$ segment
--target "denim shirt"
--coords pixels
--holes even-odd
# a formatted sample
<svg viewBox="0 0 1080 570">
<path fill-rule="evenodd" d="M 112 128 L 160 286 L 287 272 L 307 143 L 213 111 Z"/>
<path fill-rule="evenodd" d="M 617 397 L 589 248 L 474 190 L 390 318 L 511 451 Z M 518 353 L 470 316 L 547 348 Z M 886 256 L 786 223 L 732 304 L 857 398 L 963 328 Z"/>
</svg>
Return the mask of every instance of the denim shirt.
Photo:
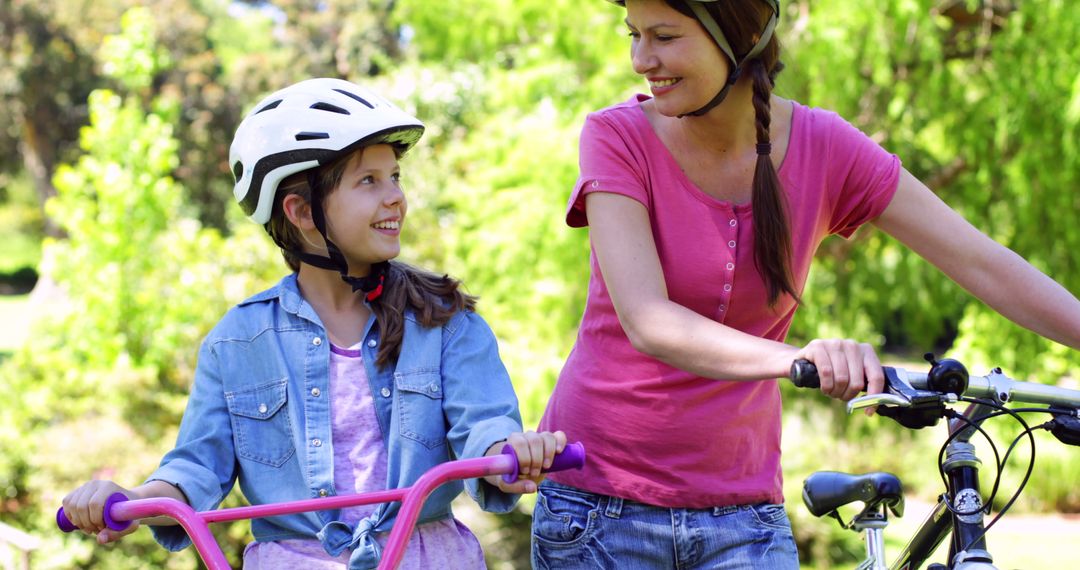
<svg viewBox="0 0 1080 570">
<path fill-rule="evenodd" d="M 162 480 L 180 488 L 196 511 L 216 509 L 237 480 L 246 499 L 255 505 L 336 495 L 333 479 L 329 373 L 330 342 L 319 318 L 300 293 L 293 273 L 270 289 L 252 297 L 230 310 L 202 343 L 194 383 L 175 445 L 148 480 Z M 378 369 L 374 364 L 380 340 L 373 315 L 364 326 L 361 350 L 388 459 L 387 489 L 410 486 L 427 470 L 450 459 L 482 456 L 491 445 L 522 429 L 517 402 L 508 374 L 500 359 L 495 337 L 482 318 L 470 311 L 460 311 L 441 327 L 423 328 L 412 313 L 405 314 L 403 341 L 397 362 Z M 317 537 L 331 556 L 352 549 L 350 568 L 375 568 L 381 553 L 371 534 L 389 531 L 399 510 L 399 503 L 384 504 L 354 528 L 338 520 L 339 509 L 255 519 L 250 526 L 257 542 Z M 431 495 L 420 513 L 420 523 L 451 517 L 450 503 L 464 488 L 488 512 L 508 512 L 518 499 L 478 479 L 442 485 Z M 155 538 L 168 550 L 180 550 L 191 542 L 180 526 L 151 526 Z"/>
</svg>

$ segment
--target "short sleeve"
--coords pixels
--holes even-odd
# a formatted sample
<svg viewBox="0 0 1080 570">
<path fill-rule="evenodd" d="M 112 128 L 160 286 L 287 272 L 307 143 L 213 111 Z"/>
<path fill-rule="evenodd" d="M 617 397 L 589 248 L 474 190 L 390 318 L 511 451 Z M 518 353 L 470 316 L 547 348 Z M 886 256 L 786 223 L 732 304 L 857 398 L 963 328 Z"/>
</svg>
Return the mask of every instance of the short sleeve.
<svg viewBox="0 0 1080 570">
<path fill-rule="evenodd" d="M 829 183 L 833 207 L 829 228 L 830 233 L 836 233 L 849 238 L 859 226 L 880 216 L 890 202 L 897 188 L 901 164 L 898 157 L 888 152 L 862 132 L 834 113 L 830 136 Z"/>
<path fill-rule="evenodd" d="M 618 125 L 607 117 L 601 111 L 588 116 L 582 129 L 579 147 L 579 176 L 569 199 L 565 222 L 571 227 L 584 227 L 588 225 L 585 208 L 585 194 L 597 191 L 614 193 L 627 196 L 640 202 L 649 208 L 650 203 L 640 150 L 636 153 L 631 131 Z"/>
</svg>

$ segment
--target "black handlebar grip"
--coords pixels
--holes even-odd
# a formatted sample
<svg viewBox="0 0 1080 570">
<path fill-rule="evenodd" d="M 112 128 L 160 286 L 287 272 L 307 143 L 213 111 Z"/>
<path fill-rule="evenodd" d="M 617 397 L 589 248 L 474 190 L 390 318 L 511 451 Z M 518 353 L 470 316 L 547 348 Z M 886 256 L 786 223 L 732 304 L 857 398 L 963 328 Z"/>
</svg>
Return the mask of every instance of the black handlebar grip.
<svg viewBox="0 0 1080 570">
<path fill-rule="evenodd" d="M 805 359 L 797 359 L 792 364 L 790 371 L 790 379 L 795 386 L 802 388 L 820 388 L 820 381 L 816 367 L 813 363 Z"/>
</svg>

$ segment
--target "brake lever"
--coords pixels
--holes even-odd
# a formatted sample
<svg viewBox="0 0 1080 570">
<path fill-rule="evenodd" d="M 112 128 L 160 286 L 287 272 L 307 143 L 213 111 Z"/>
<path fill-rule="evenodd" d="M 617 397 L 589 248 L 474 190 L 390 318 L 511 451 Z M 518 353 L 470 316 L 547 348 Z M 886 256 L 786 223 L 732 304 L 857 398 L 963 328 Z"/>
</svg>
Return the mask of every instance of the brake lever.
<svg viewBox="0 0 1080 570">
<path fill-rule="evenodd" d="M 898 408 L 906 408 L 911 407 L 913 399 L 918 393 L 893 367 L 882 367 L 885 376 L 884 380 L 883 392 L 876 394 L 861 396 L 848 401 L 847 410 L 849 414 L 857 410 L 882 405 Z"/>
<path fill-rule="evenodd" d="M 958 397 L 954 394 L 943 394 L 933 391 L 916 389 L 907 379 L 907 373 L 901 369 L 890 367 L 884 367 L 885 381 L 885 394 L 899 398 L 900 403 L 896 403 L 892 398 L 886 398 L 884 403 L 889 404 L 878 409 L 877 414 L 893 419 L 904 426 L 913 429 L 934 426 L 945 413 L 945 404 L 955 402 Z"/>
<path fill-rule="evenodd" d="M 868 395 L 855 398 L 847 402 L 847 412 L 850 414 L 856 410 L 883 405 L 889 405 L 895 407 L 910 407 L 911 403 L 909 399 L 897 394 L 885 393 Z"/>
</svg>

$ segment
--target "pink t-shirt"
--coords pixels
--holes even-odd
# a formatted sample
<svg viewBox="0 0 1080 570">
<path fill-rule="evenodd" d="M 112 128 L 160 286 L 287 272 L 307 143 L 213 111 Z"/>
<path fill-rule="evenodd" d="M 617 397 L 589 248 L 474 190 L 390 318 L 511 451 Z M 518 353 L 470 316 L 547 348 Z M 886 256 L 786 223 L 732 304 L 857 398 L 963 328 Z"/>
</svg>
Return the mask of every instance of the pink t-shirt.
<svg viewBox="0 0 1080 570">
<path fill-rule="evenodd" d="M 589 454 L 584 469 L 551 474 L 552 480 L 586 490 L 660 506 L 693 508 L 783 501 L 780 461 L 781 402 L 777 381 L 739 382 L 706 379 L 665 364 L 634 349 L 620 325 L 594 254 L 586 308 L 575 345 L 559 377 L 540 429 L 565 431 L 571 441 L 582 440 Z M 752 206 L 721 201 L 704 193 L 689 180 L 653 130 L 639 104 L 649 97 L 640 94 L 623 103 L 588 115 L 580 139 L 580 175 L 568 205 L 567 223 L 574 227 L 586 226 L 584 195 L 593 190 L 620 194 L 637 200 L 647 208 L 670 299 L 702 315 L 749 334 L 780 341 L 785 338 L 797 304 L 785 295 L 770 309 L 764 283 L 754 264 Z M 836 114 L 794 103 L 789 146 L 778 173 L 786 194 L 796 290 L 802 291 L 816 248 L 827 235 L 835 233 L 848 237 L 862 224 L 882 214 L 896 190 L 901 162 Z"/>
</svg>

